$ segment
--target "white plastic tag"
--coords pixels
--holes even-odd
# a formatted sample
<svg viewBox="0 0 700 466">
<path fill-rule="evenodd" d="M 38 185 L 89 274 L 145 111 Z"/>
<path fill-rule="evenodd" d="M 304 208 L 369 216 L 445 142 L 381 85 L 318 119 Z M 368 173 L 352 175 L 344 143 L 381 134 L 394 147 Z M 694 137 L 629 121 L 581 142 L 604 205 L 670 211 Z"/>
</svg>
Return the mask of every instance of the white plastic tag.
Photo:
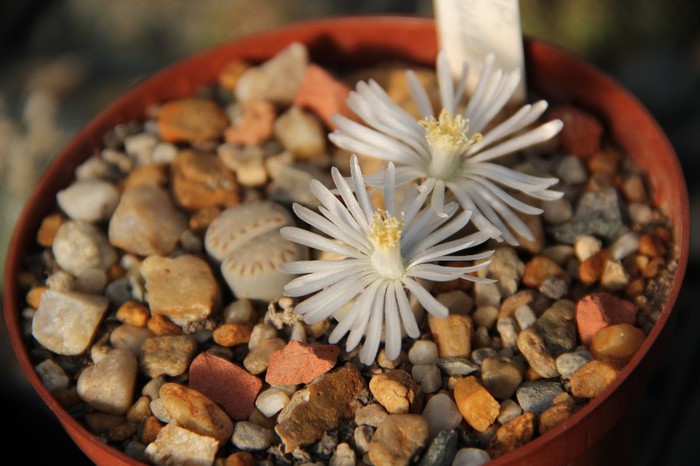
<svg viewBox="0 0 700 466">
<path fill-rule="evenodd" d="M 511 102 L 516 103 L 525 102 L 526 90 L 523 45 L 518 0 L 433 0 L 434 12 L 437 24 L 439 46 L 445 51 L 453 69 L 453 73 L 458 77 L 465 59 L 471 70 L 466 90 L 473 90 L 486 56 L 490 52 L 495 53 L 495 64 L 505 71 L 520 69 L 521 79 L 518 87 L 514 93 Z"/>
</svg>

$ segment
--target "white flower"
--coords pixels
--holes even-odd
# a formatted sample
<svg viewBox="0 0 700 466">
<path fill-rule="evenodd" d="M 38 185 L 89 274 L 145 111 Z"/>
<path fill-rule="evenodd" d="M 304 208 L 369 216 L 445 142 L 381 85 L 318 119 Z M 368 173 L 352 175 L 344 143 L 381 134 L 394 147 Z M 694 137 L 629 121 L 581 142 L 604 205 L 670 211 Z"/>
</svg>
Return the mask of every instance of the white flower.
<svg viewBox="0 0 700 466">
<path fill-rule="evenodd" d="M 354 155 L 351 161 L 351 178 L 347 181 L 336 168 L 332 168 L 332 177 L 342 201 L 315 179 L 309 185 L 320 202 L 319 214 L 296 203 L 292 208 L 299 218 L 327 236 L 297 227 L 283 227 L 280 232 L 284 238 L 316 249 L 340 255 L 344 259 L 300 261 L 282 264 L 279 269 L 289 274 L 304 274 L 285 285 L 285 295 L 295 297 L 314 295 L 296 305 L 295 312 L 302 315 L 306 323 L 314 323 L 329 317 L 354 300 L 349 310 L 342 315 L 329 337 L 330 343 L 336 343 L 349 332 L 346 345 L 348 351 L 354 349 L 366 333 L 360 359 L 365 364 L 371 364 L 376 356 L 384 328 L 385 332 L 385 349 L 389 360 L 398 357 L 401 349 L 402 325 L 408 337 L 417 338 L 420 332 L 410 306 L 407 291 L 411 293 L 428 312 L 437 317 L 447 317 L 448 309 L 436 300 L 419 282 L 423 280 L 446 281 L 459 278 L 475 281 L 493 281 L 467 275 L 488 266 L 489 261 L 466 267 L 453 267 L 435 264 L 440 261 L 455 260 L 473 261 L 488 258 L 494 251 L 458 256 L 452 254 L 485 242 L 489 237 L 480 231 L 458 239 L 446 240 L 467 226 L 471 213 L 464 211 L 452 218 L 458 207 L 456 203 L 445 204 L 445 216 L 440 216 L 431 208 L 422 208 L 428 195 L 427 188 L 414 185 L 398 210 L 394 205 L 395 171 L 392 163 L 384 172 L 384 210 L 377 209 L 368 194 L 357 159 Z"/>
<path fill-rule="evenodd" d="M 541 214 L 542 210 L 512 197 L 502 186 L 541 200 L 553 200 L 561 197 L 562 193 L 547 189 L 559 181 L 555 178 L 544 178 L 527 175 L 493 162 L 496 158 L 548 140 L 559 132 L 564 124 L 559 120 L 552 120 L 533 129 L 522 131 L 538 119 L 548 107 L 546 101 L 525 105 L 505 120 L 486 131 L 487 127 L 508 101 L 521 78 L 518 72 L 506 73 L 494 67 L 493 55 L 489 55 L 472 96 L 461 114 L 456 113 L 463 96 L 467 74 L 466 63 L 455 88 L 447 57 L 441 51 L 437 60 L 437 75 L 442 108 L 435 114 L 427 93 L 412 70 L 406 73 L 412 96 L 424 118 L 419 121 L 391 100 L 387 93 L 374 81 L 360 82 L 348 98 L 348 106 L 365 121 L 367 127 L 341 115 L 333 117 L 337 128 L 329 137 L 338 147 L 395 163 L 397 184 L 412 180 L 425 180 L 425 185 L 433 192 L 431 205 L 442 214 L 446 191 L 451 192 L 464 209 L 473 211 L 473 224 L 494 238 L 501 236 L 511 244 L 518 245 L 514 232 L 529 240 L 533 234 L 513 210 L 529 214 Z M 368 185 L 377 186 L 383 178 L 383 173 L 366 175 Z"/>
</svg>

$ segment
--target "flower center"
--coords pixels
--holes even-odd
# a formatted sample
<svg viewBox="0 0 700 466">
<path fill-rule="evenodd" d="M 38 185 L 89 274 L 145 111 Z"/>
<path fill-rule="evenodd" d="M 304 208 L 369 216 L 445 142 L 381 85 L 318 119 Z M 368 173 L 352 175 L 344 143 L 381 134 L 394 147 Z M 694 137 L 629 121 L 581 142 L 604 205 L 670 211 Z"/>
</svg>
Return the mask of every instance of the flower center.
<svg viewBox="0 0 700 466">
<path fill-rule="evenodd" d="M 373 247 L 373 251 L 370 257 L 371 262 L 378 274 L 384 278 L 391 279 L 401 278 L 405 272 L 405 267 L 403 259 L 400 252 L 400 241 L 403 222 L 392 216 L 386 210 L 378 210 L 375 214 L 372 222 L 369 227 L 370 231 L 368 237 Z"/>
<path fill-rule="evenodd" d="M 457 174 L 463 160 L 463 154 L 469 147 L 483 138 L 479 132 L 471 137 L 467 137 L 468 125 L 468 120 L 459 114 L 453 118 L 448 110 L 443 108 L 438 117 L 430 116 L 417 122 L 426 129 L 426 137 L 431 150 L 431 159 L 428 167 L 428 174 L 438 179 L 448 180 Z"/>
</svg>

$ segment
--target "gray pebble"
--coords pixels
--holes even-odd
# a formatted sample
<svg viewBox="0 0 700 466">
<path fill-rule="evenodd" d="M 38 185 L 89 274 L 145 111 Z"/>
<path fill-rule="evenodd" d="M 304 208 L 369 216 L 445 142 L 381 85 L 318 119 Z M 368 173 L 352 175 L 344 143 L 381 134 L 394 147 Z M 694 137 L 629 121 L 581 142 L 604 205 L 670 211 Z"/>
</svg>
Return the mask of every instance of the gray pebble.
<svg viewBox="0 0 700 466">
<path fill-rule="evenodd" d="M 538 381 L 524 382 L 516 391 L 516 397 L 519 404 L 525 412 L 532 412 L 538 415 L 553 405 L 552 400 L 564 391 L 560 383 L 555 381 L 545 381 Z"/>
<path fill-rule="evenodd" d="M 578 236 L 587 235 L 600 237 L 609 241 L 613 241 L 629 230 L 623 222 L 621 205 L 622 201 L 615 188 L 607 188 L 583 194 L 578 200 L 574 215 L 570 221 L 556 226 L 550 230 L 557 241 L 568 244 L 574 244 Z"/>
<path fill-rule="evenodd" d="M 561 355 L 556 358 L 556 367 L 562 378 L 566 379 L 570 378 L 573 374 L 577 370 L 592 359 L 591 353 L 580 351 L 561 354 Z"/>
<path fill-rule="evenodd" d="M 240 421 L 236 423 L 231 441 L 233 445 L 242 450 L 251 451 L 257 451 L 266 450 L 271 444 L 275 436 L 273 432 L 249 421 Z"/>
<path fill-rule="evenodd" d="M 473 362 L 466 358 L 452 357 L 438 359 L 436 362 L 437 366 L 448 376 L 465 376 L 479 369 L 478 363 Z"/>
<path fill-rule="evenodd" d="M 480 367 L 485 359 L 491 357 L 495 357 L 498 355 L 496 350 L 493 348 L 482 348 L 472 351 L 470 356 L 471 360 L 477 365 L 477 369 Z"/>
<path fill-rule="evenodd" d="M 454 430 L 443 430 L 436 436 L 430 444 L 427 450 L 418 464 L 420 466 L 450 466 L 458 448 L 458 433 Z"/>
</svg>

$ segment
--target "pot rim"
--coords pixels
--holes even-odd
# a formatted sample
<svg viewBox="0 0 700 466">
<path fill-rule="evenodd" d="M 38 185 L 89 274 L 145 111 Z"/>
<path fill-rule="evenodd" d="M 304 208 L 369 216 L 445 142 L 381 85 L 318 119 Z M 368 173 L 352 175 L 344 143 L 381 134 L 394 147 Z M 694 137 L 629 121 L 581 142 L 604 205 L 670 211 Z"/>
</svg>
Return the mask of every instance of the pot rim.
<svg viewBox="0 0 700 466">
<path fill-rule="evenodd" d="M 37 220 L 32 221 L 32 212 L 41 208 L 44 192 L 54 192 L 73 177 L 72 169 L 68 177 L 59 175 L 66 160 L 77 151 L 84 152 L 80 157 L 73 155 L 76 160 L 86 160 L 91 154 L 85 147 L 98 146 L 105 129 L 139 115 L 132 115 L 126 109 L 145 88 L 155 89 L 159 84 L 169 80 L 175 96 L 189 94 L 195 89 L 184 77 L 173 84 L 172 77 L 191 63 L 221 62 L 220 56 L 262 60 L 267 53 L 255 48 L 256 41 L 273 37 L 278 50 L 295 40 L 305 43 L 323 33 L 334 31 L 341 35 L 349 31 L 365 29 L 383 31 L 399 28 L 412 28 L 435 35 L 435 23 L 433 18 L 399 15 L 361 15 L 303 21 L 243 36 L 189 56 L 162 69 L 123 93 L 95 116 L 61 149 L 44 171 L 24 206 L 14 228 L 8 249 L 4 282 L 4 311 L 8 336 L 15 354 L 25 375 L 39 395 L 67 430 L 71 430 L 95 445 L 95 449 L 124 464 L 143 464 L 101 441 L 61 407 L 44 386 L 34 368 L 21 334 L 20 295 L 17 272 L 21 271 L 22 254 L 33 249 L 33 237 L 38 227 Z M 687 189 L 675 151 L 658 124 L 641 103 L 615 80 L 570 52 L 539 40 L 525 38 L 526 55 L 549 53 L 559 58 L 577 62 L 583 72 L 599 80 L 606 86 L 613 88 L 638 109 L 665 146 L 666 156 L 671 159 L 672 173 L 681 182 L 677 185 L 680 214 L 679 223 L 673 225 L 675 242 L 677 247 L 677 265 L 671 287 L 661 310 L 661 315 L 641 347 L 616 378 L 600 395 L 590 401 L 567 420 L 515 450 L 493 460 L 490 464 L 504 464 L 518 461 L 522 464 L 529 464 L 527 457 L 584 421 L 603 407 L 613 393 L 627 381 L 662 333 L 670 334 L 672 310 L 683 282 L 689 251 L 690 226 Z M 421 53 L 416 63 L 432 66 L 437 46 L 430 45 L 430 53 Z M 587 445 L 570 447 L 577 449 L 591 447 L 605 432 L 596 438 L 592 437 Z M 163 94 L 155 92 L 161 96 L 143 104 L 142 109 L 163 98 Z M 68 432 L 84 451 L 84 445 Z M 55 199 L 49 205 L 55 207 Z"/>
</svg>

